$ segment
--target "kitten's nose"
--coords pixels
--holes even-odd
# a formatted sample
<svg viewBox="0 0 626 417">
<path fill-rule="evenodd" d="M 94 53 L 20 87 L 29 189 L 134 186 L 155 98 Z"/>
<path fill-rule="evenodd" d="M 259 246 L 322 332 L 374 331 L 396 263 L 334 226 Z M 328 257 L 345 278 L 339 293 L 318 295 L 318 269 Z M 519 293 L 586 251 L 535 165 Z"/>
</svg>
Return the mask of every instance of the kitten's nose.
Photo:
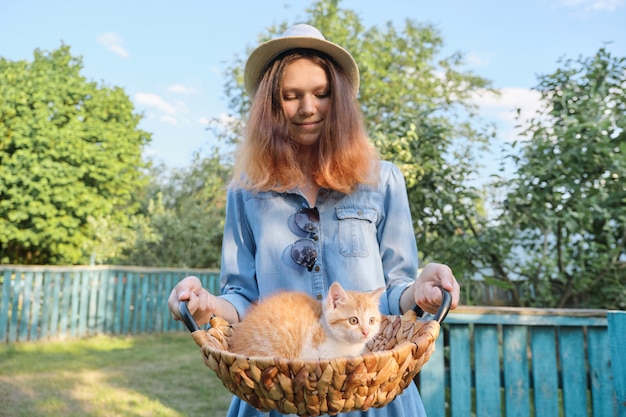
<svg viewBox="0 0 626 417">
<path fill-rule="evenodd" d="M 367 328 L 362 328 L 361 330 L 363 335 L 366 337 L 369 335 L 369 329 Z"/>
</svg>

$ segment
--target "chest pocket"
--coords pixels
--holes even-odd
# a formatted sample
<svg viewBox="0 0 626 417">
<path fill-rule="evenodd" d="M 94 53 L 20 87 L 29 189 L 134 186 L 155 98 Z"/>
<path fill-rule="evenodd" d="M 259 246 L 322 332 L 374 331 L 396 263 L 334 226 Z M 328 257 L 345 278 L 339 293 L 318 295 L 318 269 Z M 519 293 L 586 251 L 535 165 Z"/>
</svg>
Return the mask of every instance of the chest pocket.
<svg viewBox="0 0 626 417">
<path fill-rule="evenodd" d="M 343 256 L 350 257 L 367 257 L 376 241 L 376 223 L 378 214 L 376 210 L 372 208 L 352 207 L 346 208 L 337 208 L 336 213 L 338 220 L 338 226 L 339 251 Z"/>
</svg>

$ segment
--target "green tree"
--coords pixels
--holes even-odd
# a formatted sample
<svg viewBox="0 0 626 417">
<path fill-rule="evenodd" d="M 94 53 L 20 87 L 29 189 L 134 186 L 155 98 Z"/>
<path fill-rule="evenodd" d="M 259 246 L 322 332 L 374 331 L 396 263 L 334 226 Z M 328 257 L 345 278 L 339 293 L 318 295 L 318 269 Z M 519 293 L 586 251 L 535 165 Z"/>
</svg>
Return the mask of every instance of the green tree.
<svg viewBox="0 0 626 417">
<path fill-rule="evenodd" d="M 150 140 L 149 134 L 137 128 L 141 117 L 133 113 L 133 105 L 122 89 L 103 86 L 86 80 L 81 74 L 82 59 L 71 56 L 69 46 L 62 45 L 59 49 L 50 52 L 35 50 L 33 62 L 0 60 L 0 263 L 35 264 L 74 264 L 87 262 L 96 251 L 95 236 L 105 230 L 117 231 L 117 244 L 107 245 L 105 258 L 119 252 L 128 242 L 121 239 L 134 221 L 138 205 L 134 197 L 147 181 L 142 172 L 145 165 L 141 158 L 142 149 Z"/>
<path fill-rule="evenodd" d="M 361 74 L 361 86 L 359 96 L 370 135 L 384 159 L 391 160 L 400 166 L 406 178 L 420 254 L 424 261 L 439 261 L 451 265 L 458 278 L 469 277 L 475 273 L 477 267 L 470 261 L 477 246 L 476 238 L 468 230 L 481 228 L 484 221 L 481 215 L 482 195 L 468 182 L 477 172 L 476 153 L 490 139 L 491 128 L 483 129 L 470 99 L 471 95 L 489 89 L 489 82 L 463 69 L 463 57 L 458 52 L 447 57 L 442 56 L 443 40 L 435 26 L 407 20 L 401 29 L 396 29 L 390 22 L 382 29 L 375 27 L 365 28 L 354 10 L 340 8 L 340 0 L 321 0 L 312 4 L 305 17 L 297 20 L 317 26 L 328 39 L 346 47 L 358 62 Z M 249 107 L 249 102 L 244 92 L 242 80 L 243 61 L 239 58 L 227 71 L 229 76 L 225 91 L 230 107 L 234 114 L 230 132 L 225 135 L 227 144 L 236 142 L 241 132 L 241 123 Z M 264 41 L 285 31 L 293 23 L 285 22 L 269 28 L 268 33 L 260 36 L 259 41 Z"/>
<path fill-rule="evenodd" d="M 201 158 L 198 153 L 188 168 L 172 170 L 168 176 L 151 185 L 149 199 L 144 211 L 149 227 L 137 222 L 137 240 L 135 245 L 116 261 L 121 263 L 165 267 L 200 268 L 217 268 L 220 264 L 226 197 L 225 190 L 230 174 L 229 166 L 223 163 L 217 149 L 210 157 Z M 154 172 L 153 179 L 163 178 Z"/>
<path fill-rule="evenodd" d="M 418 245 L 423 260 L 443 262 L 451 266 L 459 279 L 471 277 L 477 270 L 470 261 L 476 242 L 470 230 L 482 228 L 483 220 L 481 216 L 482 195 L 471 183 L 479 166 L 476 155 L 490 139 L 488 128 L 484 129 L 471 100 L 472 96 L 489 88 L 489 81 L 463 70 L 463 56 L 457 53 L 442 57 L 443 38 L 431 24 L 421 24 L 408 20 L 399 31 L 388 23 L 385 31 L 374 28 L 362 33 L 360 44 L 352 47 L 359 62 L 363 62 L 363 86 L 360 97 L 369 131 L 383 158 L 395 162 L 401 169 L 406 179 Z"/>
<path fill-rule="evenodd" d="M 601 48 L 593 57 L 564 60 L 556 72 L 541 77 L 537 89 L 541 94 L 543 106 L 534 118 L 529 121 L 525 133 L 527 140 L 519 140 L 515 145 L 520 150 L 510 156 L 518 168 L 512 180 L 506 184 L 510 190 L 502 208 L 499 227 L 491 231 L 500 235 L 503 249 L 499 257 L 493 256 L 497 280 L 506 283 L 520 305 L 554 307 L 626 308 L 626 289 L 626 59 L 613 57 L 605 48 Z"/>
</svg>

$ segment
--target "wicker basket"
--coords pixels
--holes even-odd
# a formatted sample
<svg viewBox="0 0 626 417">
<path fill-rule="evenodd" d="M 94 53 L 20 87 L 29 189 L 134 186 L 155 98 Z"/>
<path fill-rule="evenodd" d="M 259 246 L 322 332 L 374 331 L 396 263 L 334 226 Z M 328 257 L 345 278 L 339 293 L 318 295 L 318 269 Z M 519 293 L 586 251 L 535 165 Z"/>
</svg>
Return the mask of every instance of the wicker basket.
<svg viewBox="0 0 626 417">
<path fill-rule="evenodd" d="M 391 401 L 406 388 L 430 357 L 440 330 L 440 323 L 445 317 L 450 305 L 450 295 L 444 291 L 444 303 L 433 320 L 424 322 L 418 321 L 415 312 L 411 311 L 401 316 L 387 315 L 383 317 L 379 334 L 367 345 L 368 351 L 358 356 L 331 359 L 305 360 L 263 357 L 248 357 L 228 351 L 228 341 L 234 329 L 224 320 L 215 316 L 210 320 L 210 330 L 201 330 L 191 317 L 185 303 L 181 303 L 181 315 L 201 351 L 205 364 L 215 372 L 228 390 L 261 411 L 277 410 L 284 414 L 296 414 L 300 416 L 315 416 L 360 410 L 364 411 L 372 407 L 382 407 Z"/>
</svg>

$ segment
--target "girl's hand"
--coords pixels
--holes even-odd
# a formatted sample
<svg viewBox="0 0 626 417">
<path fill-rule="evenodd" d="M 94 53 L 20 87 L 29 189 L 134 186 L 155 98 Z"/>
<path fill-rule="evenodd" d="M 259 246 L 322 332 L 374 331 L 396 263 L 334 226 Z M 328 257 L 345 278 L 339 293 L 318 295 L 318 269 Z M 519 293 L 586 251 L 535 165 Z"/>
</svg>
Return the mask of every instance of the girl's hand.
<svg viewBox="0 0 626 417">
<path fill-rule="evenodd" d="M 430 263 L 425 266 L 413 286 L 414 302 L 423 310 L 430 313 L 436 313 L 442 302 L 443 296 L 440 287 L 448 291 L 452 297 L 451 310 L 455 309 L 458 306 L 460 293 L 460 286 L 456 280 L 451 270 L 447 265 L 434 263 Z"/>
<path fill-rule="evenodd" d="M 193 316 L 196 322 L 200 325 L 207 323 L 211 317 L 215 312 L 217 308 L 217 297 L 211 294 L 203 288 L 199 279 L 194 276 L 188 276 L 180 281 L 172 290 L 168 299 L 168 306 L 174 319 L 181 320 L 179 309 L 179 305 L 180 301 L 188 301 L 188 309 Z"/>
</svg>

